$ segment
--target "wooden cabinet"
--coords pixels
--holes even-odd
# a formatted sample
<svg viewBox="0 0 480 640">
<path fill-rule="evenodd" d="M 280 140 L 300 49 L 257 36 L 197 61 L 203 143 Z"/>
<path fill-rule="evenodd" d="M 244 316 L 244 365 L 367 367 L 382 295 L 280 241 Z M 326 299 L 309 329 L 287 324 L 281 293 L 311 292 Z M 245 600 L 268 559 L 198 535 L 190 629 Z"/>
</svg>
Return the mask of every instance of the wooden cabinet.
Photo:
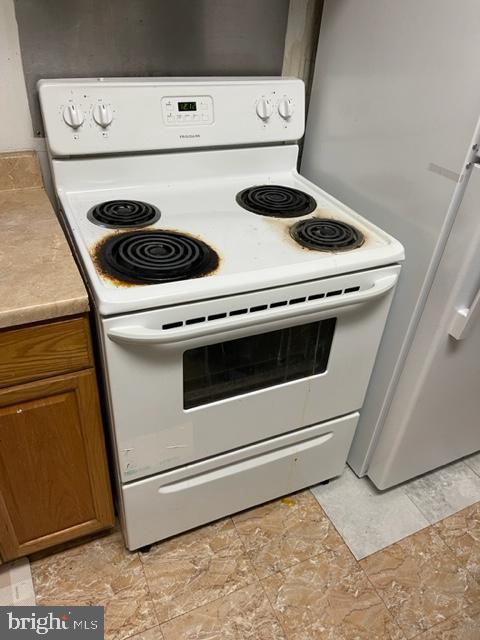
<svg viewBox="0 0 480 640">
<path fill-rule="evenodd" d="M 0 388 L 0 555 L 6 561 L 112 526 L 114 518 L 95 372 L 92 366 L 82 369 L 85 365 L 92 365 L 87 318 L 66 321 L 0 333 L 0 386 L 10 379 L 29 382 Z M 39 372 L 71 372 L 37 380 Z"/>
</svg>

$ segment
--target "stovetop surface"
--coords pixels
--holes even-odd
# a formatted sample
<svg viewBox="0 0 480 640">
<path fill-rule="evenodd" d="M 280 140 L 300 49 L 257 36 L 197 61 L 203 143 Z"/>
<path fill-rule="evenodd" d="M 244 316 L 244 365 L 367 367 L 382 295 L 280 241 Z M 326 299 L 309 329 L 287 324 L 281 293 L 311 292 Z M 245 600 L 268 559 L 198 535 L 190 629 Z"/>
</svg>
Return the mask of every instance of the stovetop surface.
<svg viewBox="0 0 480 640">
<path fill-rule="evenodd" d="M 78 255 L 100 313 L 108 315 L 261 289 L 389 264 L 403 259 L 403 248 L 397 241 L 299 175 L 295 169 L 297 146 L 287 146 L 116 158 L 54 161 L 53 165 L 61 204 Z M 189 235 L 209 245 L 218 255 L 218 264 L 210 273 L 201 277 L 158 284 L 133 284 L 106 273 L 100 257 L 101 248 L 106 239 L 135 229 L 112 229 L 96 225 L 87 214 L 95 205 L 110 200 L 133 200 L 148 203 L 160 210 L 160 218 L 151 225 L 138 229 L 138 233 L 152 230 L 169 231 Z M 236 199 L 238 194 L 249 187 L 270 184 L 292 187 L 314 197 L 317 206 L 311 213 L 297 217 L 281 218 L 258 215 L 240 206 Z M 364 244 L 351 250 L 335 251 L 317 251 L 301 246 L 290 234 L 291 227 L 300 221 L 316 218 L 334 219 L 354 226 L 364 237 Z"/>
</svg>

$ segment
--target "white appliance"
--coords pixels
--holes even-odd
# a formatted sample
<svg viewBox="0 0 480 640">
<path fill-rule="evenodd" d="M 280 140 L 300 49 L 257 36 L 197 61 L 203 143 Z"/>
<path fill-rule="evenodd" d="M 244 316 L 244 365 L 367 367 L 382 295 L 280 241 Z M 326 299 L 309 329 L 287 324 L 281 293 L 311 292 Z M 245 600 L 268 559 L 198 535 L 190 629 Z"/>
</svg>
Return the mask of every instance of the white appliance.
<svg viewBox="0 0 480 640">
<path fill-rule="evenodd" d="M 401 239 L 409 256 L 401 277 L 348 460 L 358 475 L 367 474 L 381 490 L 480 449 L 480 321 L 478 317 L 480 274 L 480 229 L 479 222 L 480 180 L 475 162 L 479 140 L 476 125 L 480 110 L 480 91 L 476 47 L 480 25 L 480 4 L 475 0 L 466 0 L 459 5 L 448 0 L 404 0 L 345 0 L 341 2 L 325 1 L 302 166 L 303 173 Z"/>
<path fill-rule="evenodd" d="M 38 84 L 56 188 L 63 218 L 93 298 L 104 368 L 121 517 L 127 546 L 133 549 L 342 473 L 404 255 L 400 243 L 296 173 L 299 140 L 304 132 L 304 86 L 300 80 L 275 78 L 46 80 Z"/>
</svg>

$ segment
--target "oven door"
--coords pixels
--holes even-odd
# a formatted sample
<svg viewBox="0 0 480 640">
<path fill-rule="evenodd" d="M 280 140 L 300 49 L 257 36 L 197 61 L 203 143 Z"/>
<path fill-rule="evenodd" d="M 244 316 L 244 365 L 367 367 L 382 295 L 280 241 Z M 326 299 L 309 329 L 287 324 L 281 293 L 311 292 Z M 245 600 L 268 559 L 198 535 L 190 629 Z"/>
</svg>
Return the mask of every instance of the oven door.
<svg viewBox="0 0 480 640">
<path fill-rule="evenodd" d="M 361 407 L 385 322 L 400 267 L 394 266 L 235 296 L 102 320 L 103 343 L 114 438 L 123 482 L 159 472 L 355 411 Z"/>
</svg>

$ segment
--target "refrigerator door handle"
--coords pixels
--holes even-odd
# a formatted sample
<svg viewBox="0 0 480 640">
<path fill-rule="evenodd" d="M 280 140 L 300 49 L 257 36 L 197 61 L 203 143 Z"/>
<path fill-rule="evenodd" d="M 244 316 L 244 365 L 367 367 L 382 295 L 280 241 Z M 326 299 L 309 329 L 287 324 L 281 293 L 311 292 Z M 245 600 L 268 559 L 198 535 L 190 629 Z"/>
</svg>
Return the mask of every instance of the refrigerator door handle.
<svg viewBox="0 0 480 640">
<path fill-rule="evenodd" d="M 463 307 L 456 309 L 450 326 L 449 335 L 458 340 L 465 338 L 476 317 L 480 310 L 480 288 L 479 288 L 470 307 Z"/>
</svg>

